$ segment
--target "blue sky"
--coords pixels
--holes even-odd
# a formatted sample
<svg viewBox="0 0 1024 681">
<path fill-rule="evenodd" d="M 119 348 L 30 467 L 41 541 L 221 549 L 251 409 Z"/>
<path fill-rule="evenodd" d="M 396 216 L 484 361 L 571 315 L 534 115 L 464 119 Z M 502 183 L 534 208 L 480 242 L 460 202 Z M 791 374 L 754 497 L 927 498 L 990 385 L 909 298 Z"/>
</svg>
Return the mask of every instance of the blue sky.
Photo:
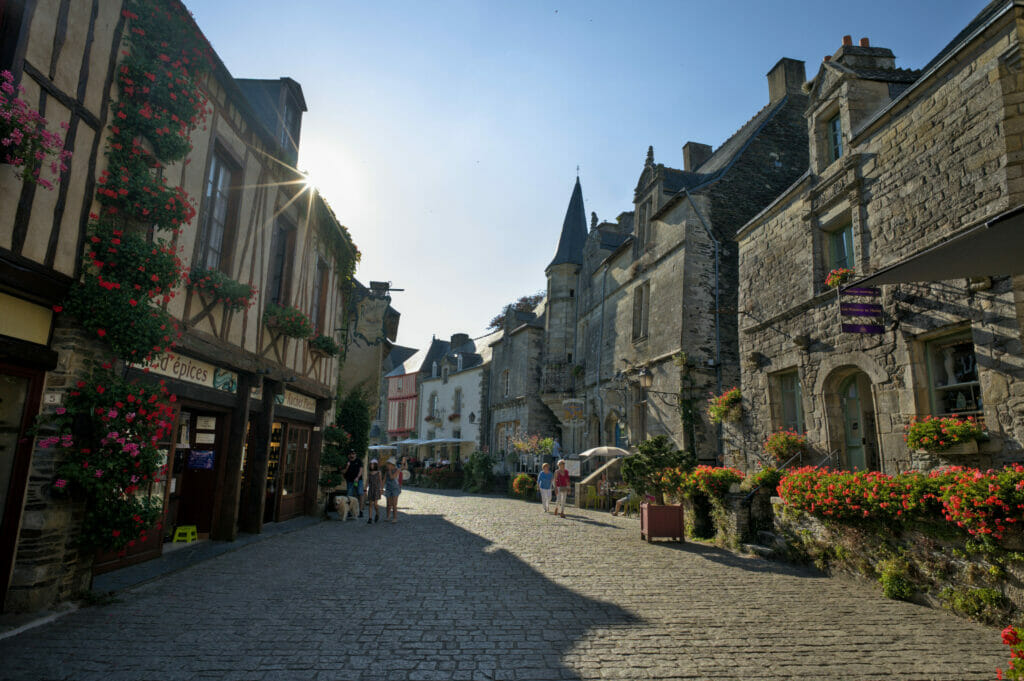
<svg viewBox="0 0 1024 681">
<path fill-rule="evenodd" d="M 436 1 L 351 2 L 347 0 L 184 0 L 223 61 L 236 77 L 267 78 L 290 76 L 302 85 L 309 110 L 303 120 L 299 167 L 308 171 L 364 254 L 356 275 L 361 281 L 388 280 L 406 291 L 394 294 L 393 304 L 402 314 L 398 343 L 423 348 L 430 338 L 464 331 L 476 337 L 505 303 L 545 287 L 544 269 L 554 254 L 578 164 L 586 209 L 607 220 L 631 208 L 632 194 L 650 144 L 659 163 L 682 168 L 681 146 L 690 139 L 717 147 L 769 101 L 765 74 L 782 56 L 804 60 L 809 79 L 846 34 L 894 50 L 898 67 L 921 68 L 982 9 L 982 0 L 863 0 L 854 4 L 807 1 L 656 2 Z"/>
</svg>

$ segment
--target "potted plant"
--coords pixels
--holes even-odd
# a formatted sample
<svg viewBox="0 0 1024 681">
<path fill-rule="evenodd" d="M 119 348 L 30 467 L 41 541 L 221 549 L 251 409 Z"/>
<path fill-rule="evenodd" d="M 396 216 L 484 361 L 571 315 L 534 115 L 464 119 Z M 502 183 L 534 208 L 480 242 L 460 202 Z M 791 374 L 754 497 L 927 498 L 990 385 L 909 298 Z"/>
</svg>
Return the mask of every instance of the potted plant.
<svg viewBox="0 0 1024 681">
<path fill-rule="evenodd" d="M 771 434 L 764 443 L 765 452 L 770 455 L 776 463 L 784 463 L 794 456 L 806 450 L 806 435 L 798 433 L 793 429 L 781 429 Z"/>
<path fill-rule="evenodd" d="M 309 340 L 309 346 L 311 351 L 314 355 L 327 356 L 335 356 L 339 354 L 340 350 L 339 346 L 330 336 L 324 335 L 319 335 Z"/>
<path fill-rule="evenodd" d="M 826 277 L 825 282 L 826 287 L 830 289 L 837 288 L 854 277 L 854 270 L 847 268 L 835 268 L 830 271 Z"/>
<path fill-rule="evenodd" d="M 265 309 L 264 320 L 266 327 L 282 335 L 298 339 L 304 339 L 313 334 L 314 328 L 310 319 L 301 311 L 295 308 L 278 305 L 270 302 Z"/>
<path fill-rule="evenodd" d="M 192 290 L 214 302 L 224 304 L 229 310 L 238 311 L 250 307 L 257 292 L 254 287 L 234 280 L 224 273 L 218 270 L 208 270 L 194 266 L 188 274 L 186 282 Z"/>
<path fill-rule="evenodd" d="M 624 458 L 622 465 L 622 477 L 635 493 L 645 498 L 649 495 L 654 497 L 654 503 L 644 501 L 641 505 L 641 538 L 648 541 L 660 537 L 674 538 L 681 542 L 685 539 L 682 506 L 665 504 L 664 499 L 666 492 L 674 491 L 678 484 L 671 475 L 666 477 L 667 471 L 678 471 L 684 473 L 692 469 L 697 462 L 692 454 L 678 450 L 667 436 L 659 435 L 643 442 L 639 445 L 637 454 Z"/>
<path fill-rule="evenodd" d="M 940 417 L 927 416 L 920 421 L 914 418 L 906 428 L 905 440 L 910 451 L 923 451 L 931 453 L 962 454 L 972 454 L 978 451 L 977 441 L 985 437 L 985 431 L 973 416 L 962 418 L 956 416 Z"/>
<path fill-rule="evenodd" d="M 527 501 L 531 501 L 535 500 L 536 494 L 536 481 L 534 477 L 526 473 L 521 473 L 513 479 L 512 486 L 513 492 L 520 498 Z"/>
<path fill-rule="evenodd" d="M 731 421 L 735 421 L 739 420 L 742 406 L 742 397 L 740 389 L 735 386 L 718 396 L 713 396 L 709 399 L 708 416 L 713 423 L 719 424 L 726 420 Z"/>
</svg>

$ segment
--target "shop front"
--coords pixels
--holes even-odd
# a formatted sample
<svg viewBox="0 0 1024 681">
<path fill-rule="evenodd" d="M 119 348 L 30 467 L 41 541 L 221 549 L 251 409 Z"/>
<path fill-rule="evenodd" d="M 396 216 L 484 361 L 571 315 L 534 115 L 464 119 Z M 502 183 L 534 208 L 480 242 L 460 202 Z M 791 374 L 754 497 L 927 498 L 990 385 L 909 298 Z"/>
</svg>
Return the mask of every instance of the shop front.
<svg viewBox="0 0 1024 681">
<path fill-rule="evenodd" d="M 308 505 L 316 503 L 316 478 L 319 456 L 315 456 L 312 448 L 314 432 L 319 432 L 317 417 L 317 399 L 300 393 L 287 390 L 275 396 L 274 419 L 272 423 L 267 455 L 267 470 L 263 522 L 279 522 L 304 514 Z"/>
</svg>

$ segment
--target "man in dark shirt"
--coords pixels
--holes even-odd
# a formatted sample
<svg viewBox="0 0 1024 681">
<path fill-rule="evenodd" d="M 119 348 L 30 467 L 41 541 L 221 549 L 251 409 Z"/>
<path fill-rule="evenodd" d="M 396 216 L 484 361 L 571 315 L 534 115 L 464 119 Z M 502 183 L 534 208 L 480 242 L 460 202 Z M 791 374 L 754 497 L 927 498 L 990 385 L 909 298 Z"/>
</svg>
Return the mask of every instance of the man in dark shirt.
<svg viewBox="0 0 1024 681">
<path fill-rule="evenodd" d="M 348 457 L 348 463 L 343 474 L 347 484 L 347 496 L 359 498 L 360 502 L 360 508 L 359 517 L 362 517 L 362 495 L 361 493 L 362 463 L 357 457 L 355 452 L 349 452 Z"/>
</svg>

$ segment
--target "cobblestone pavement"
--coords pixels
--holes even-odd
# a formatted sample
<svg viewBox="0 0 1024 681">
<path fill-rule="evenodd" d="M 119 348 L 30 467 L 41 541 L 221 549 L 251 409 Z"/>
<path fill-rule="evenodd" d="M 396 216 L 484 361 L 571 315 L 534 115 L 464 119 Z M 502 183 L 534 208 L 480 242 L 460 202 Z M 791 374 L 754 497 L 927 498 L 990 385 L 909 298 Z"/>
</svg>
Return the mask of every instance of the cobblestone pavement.
<svg viewBox="0 0 1024 681">
<path fill-rule="evenodd" d="M 35 681 L 62 679 L 117 681 L 227 679 L 383 681 L 396 680 L 727 679 L 992 679 L 1007 659 L 997 630 L 968 623 L 945 613 L 885 599 L 868 586 L 822 577 L 813 572 L 692 544 L 648 544 L 639 540 L 639 521 L 571 508 L 566 520 L 542 514 L 539 505 L 502 498 L 407 490 L 401 497 L 401 516 L 397 525 L 327 522 L 242 548 L 120 594 L 120 602 L 84 609 L 0 642 L 0 679 Z"/>
</svg>

